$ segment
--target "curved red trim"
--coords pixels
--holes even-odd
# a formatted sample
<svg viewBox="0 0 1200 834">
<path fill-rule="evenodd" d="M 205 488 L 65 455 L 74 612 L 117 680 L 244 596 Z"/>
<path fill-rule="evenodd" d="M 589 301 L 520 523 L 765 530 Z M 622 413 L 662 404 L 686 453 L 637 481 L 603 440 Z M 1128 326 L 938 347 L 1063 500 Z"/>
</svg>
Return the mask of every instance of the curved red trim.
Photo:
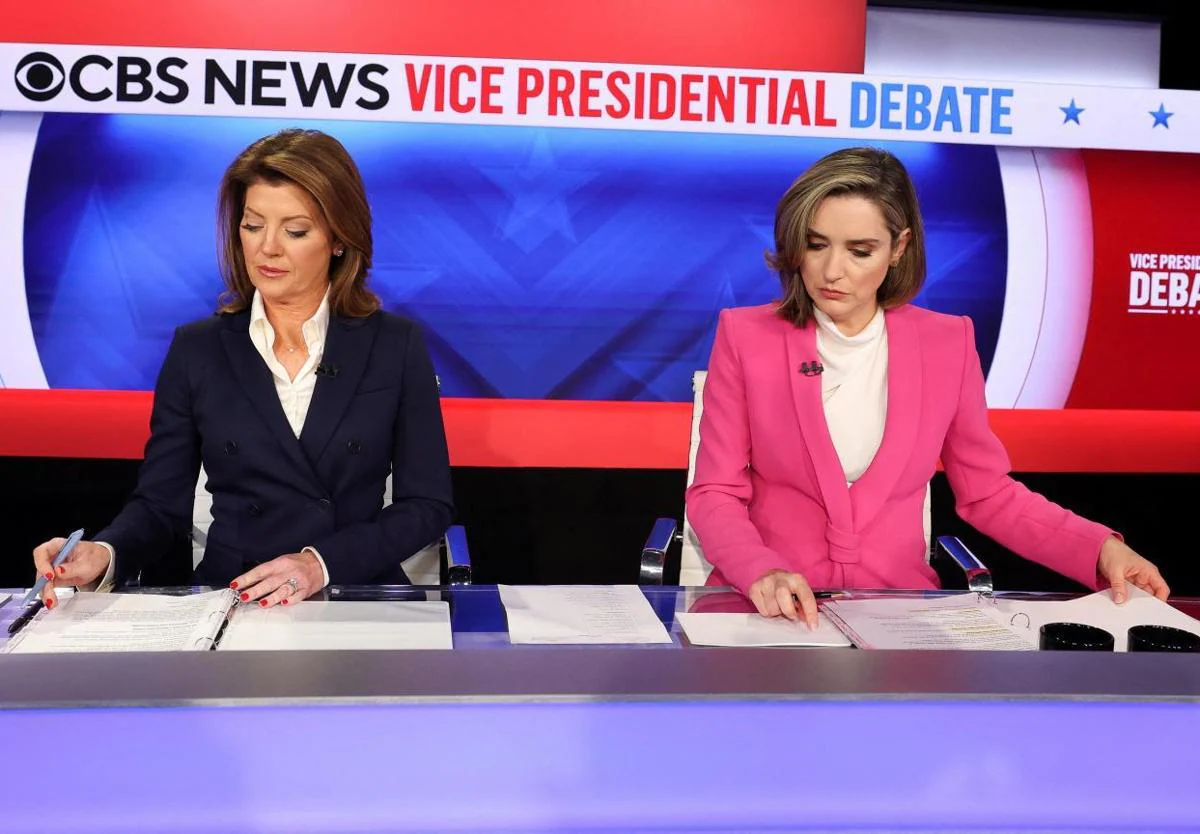
<svg viewBox="0 0 1200 834">
<path fill-rule="evenodd" d="M 546 400 L 444 399 L 443 412 L 454 466 L 504 467 L 686 469 L 691 406 L 686 403 L 595 402 Z M 1028 472 L 1200 472 L 1200 411 L 992 410 L 991 424 L 1010 452 L 1014 470 Z M 151 394 L 144 392 L 0 389 L 0 456 L 107 458 L 139 459 L 147 436 Z"/>
</svg>

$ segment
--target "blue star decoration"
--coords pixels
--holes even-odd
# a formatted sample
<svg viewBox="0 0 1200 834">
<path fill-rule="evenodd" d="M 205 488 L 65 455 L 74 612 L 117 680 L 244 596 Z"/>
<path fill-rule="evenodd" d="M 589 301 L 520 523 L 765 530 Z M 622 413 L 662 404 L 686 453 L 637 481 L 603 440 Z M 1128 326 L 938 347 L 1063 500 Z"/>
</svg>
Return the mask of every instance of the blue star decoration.
<svg viewBox="0 0 1200 834">
<path fill-rule="evenodd" d="M 1063 125 L 1071 121 L 1080 126 L 1079 114 L 1083 113 L 1086 108 L 1078 107 L 1073 97 L 1068 105 L 1059 107 L 1064 114 Z"/>
<path fill-rule="evenodd" d="M 1155 119 L 1151 129 L 1160 125 L 1165 128 L 1169 129 L 1168 119 L 1175 113 L 1166 111 L 1164 103 L 1160 103 L 1160 106 L 1157 111 L 1149 111 L 1149 114 Z"/>
<path fill-rule="evenodd" d="M 597 172 L 564 168 L 556 162 L 549 141 L 543 131 L 535 140 L 529 157 L 522 168 L 484 168 L 480 171 L 511 199 L 511 206 L 501 226 L 502 238 L 518 246 L 524 253 L 529 254 L 555 234 L 572 243 L 577 242 L 572 217 L 571 197 L 597 176 Z"/>
</svg>

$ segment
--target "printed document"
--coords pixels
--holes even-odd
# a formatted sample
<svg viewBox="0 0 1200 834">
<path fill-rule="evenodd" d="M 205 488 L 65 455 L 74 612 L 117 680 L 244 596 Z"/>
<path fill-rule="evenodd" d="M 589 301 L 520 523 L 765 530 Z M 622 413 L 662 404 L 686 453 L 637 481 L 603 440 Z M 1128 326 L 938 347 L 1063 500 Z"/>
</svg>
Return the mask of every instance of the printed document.
<svg viewBox="0 0 1200 834">
<path fill-rule="evenodd" d="M 1026 629 L 1013 627 L 990 600 L 972 593 L 946 597 L 924 598 L 891 598 L 836 600 L 825 604 L 824 609 L 859 647 L 874 649 L 917 649 L 1036 650 L 1038 640 Z"/>
<path fill-rule="evenodd" d="M 499 590 L 508 620 L 510 642 L 517 644 L 668 644 L 673 642 L 638 586 L 500 586 Z"/>
<path fill-rule="evenodd" d="M 77 592 L 51 610 L 44 609 L 7 644 L 6 651 L 13 653 L 64 652 L 169 651 L 204 650 L 210 649 L 236 598 L 232 591 L 221 590 L 206 593 L 181 596 L 138 594 Z"/>
</svg>

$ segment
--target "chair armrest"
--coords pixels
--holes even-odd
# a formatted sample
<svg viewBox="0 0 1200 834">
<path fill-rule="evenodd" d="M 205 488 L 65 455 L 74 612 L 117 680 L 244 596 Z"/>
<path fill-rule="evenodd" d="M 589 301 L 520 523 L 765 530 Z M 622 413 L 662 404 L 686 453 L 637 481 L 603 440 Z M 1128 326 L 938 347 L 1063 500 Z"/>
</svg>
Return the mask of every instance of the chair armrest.
<svg viewBox="0 0 1200 834">
<path fill-rule="evenodd" d="M 678 526 L 676 520 L 671 518 L 659 518 L 655 522 L 643 547 L 640 565 L 639 584 L 646 585 L 662 585 L 667 551 L 675 536 Z"/>
<path fill-rule="evenodd" d="M 472 570 L 465 528 L 462 524 L 449 527 L 443 539 L 447 580 L 449 585 L 472 585 Z"/>
<path fill-rule="evenodd" d="M 941 536 L 936 539 L 938 545 L 965 574 L 968 590 L 977 593 L 987 596 L 992 596 L 994 590 L 992 576 L 989 570 L 962 542 L 959 538 L 952 536 Z"/>
</svg>

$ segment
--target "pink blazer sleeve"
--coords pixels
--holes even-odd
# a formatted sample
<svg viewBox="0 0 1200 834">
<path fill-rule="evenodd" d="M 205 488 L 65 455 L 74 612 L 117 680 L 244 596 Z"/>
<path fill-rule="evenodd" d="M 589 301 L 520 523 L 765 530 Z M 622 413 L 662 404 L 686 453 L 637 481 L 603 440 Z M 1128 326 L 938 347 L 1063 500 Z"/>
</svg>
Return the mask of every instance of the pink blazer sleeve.
<svg viewBox="0 0 1200 834">
<path fill-rule="evenodd" d="M 1017 554 L 1046 566 L 1093 589 L 1097 588 L 1097 562 L 1101 544 L 1113 531 L 1104 526 L 1085 519 L 1034 493 L 1010 477 L 1010 461 L 1002 444 L 988 424 L 983 375 L 975 345 L 972 322 L 964 317 L 964 360 L 959 402 L 942 447 L 942 461 L 956 500 L 956 509 L 963 520 Z"/>
<path fill-rule="evenodd" d="M 749 469 L 751 441 L 742 368 L 735 344 L 733 318 L 726 309 L 721 312 L 704 390 L 699 445 L 693 482 L 686 492 L 686 512 L 707 558 L 734 587 L 746 593 L 751 584 L 771 569 L 786 569 L 778 554 L 766 547 L 749 517 L 748 504 L 753 496 Z"/>
</svg>

